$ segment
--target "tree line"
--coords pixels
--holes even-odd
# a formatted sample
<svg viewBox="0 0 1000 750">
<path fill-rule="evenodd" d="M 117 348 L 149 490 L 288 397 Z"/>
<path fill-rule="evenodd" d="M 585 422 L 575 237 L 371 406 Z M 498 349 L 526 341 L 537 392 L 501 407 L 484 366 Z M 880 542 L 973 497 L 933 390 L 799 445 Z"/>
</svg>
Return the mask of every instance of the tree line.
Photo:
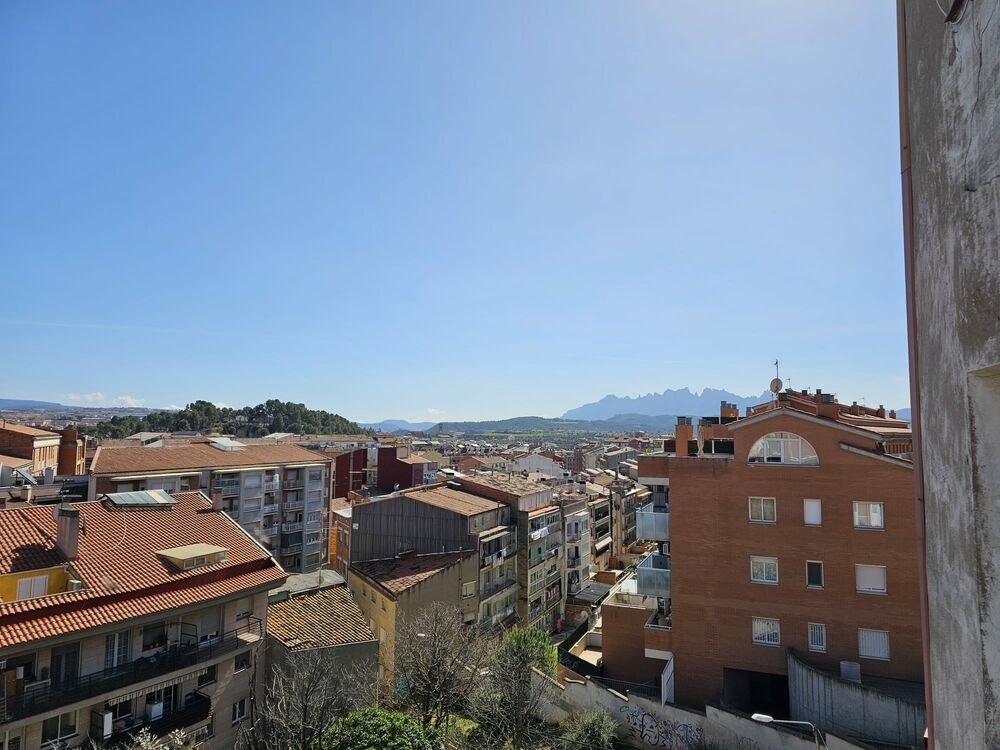
<svg viewBox="0 0 1000 750">
<path fill-rule="evenodd" d="M 196 401 L 177 411 L 161 411 L 142 416 L 116 416 L 95 425 L 80 425 L 80 431 L 97 437 L 120 439 L 139 432 L 172 432 L 193 431 L 232 434 L 238 437 L 261 437 L 274 432 L 286 432 L 298 434 L 366 434 L 371 431 L 362 429 L 359 425 L 337 414 L 321 410 L 312 410 L 302 404 L 271 399 L 261 404 L 237 409 L 202 400 Z"/>
</svg>

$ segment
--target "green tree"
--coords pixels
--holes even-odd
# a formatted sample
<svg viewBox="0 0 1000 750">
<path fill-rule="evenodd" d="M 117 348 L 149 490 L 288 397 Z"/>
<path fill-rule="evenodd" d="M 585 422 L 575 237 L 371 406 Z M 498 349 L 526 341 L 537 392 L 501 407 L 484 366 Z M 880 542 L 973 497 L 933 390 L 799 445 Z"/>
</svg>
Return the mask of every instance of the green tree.
<svg viewBox="0 0 1000 750">
<path fill-rule="evenodd" d="M 443 750 L 444 745 L 438 732 L 433 727 L 424 727 L 404 714 L 375 707 L 371 707 L 351 712 L 328 727 L 317 745 L 317 750 L 385 750 L 389 748 L 396 750 Z"/>
<path fill-rule="evenodd" d="M 510 632 L 500 644 L 498 658 L 505 661 L 512 660 L 536 668 L 550 677 L 554 677 L 556 673 L 558 655 L 556 647 L 552 645 L 548 636 L 538 628 L 519 628 Z"/>
<path fill-rule="evenodd" d="M 617 725 L 609 713 L 605 709 L 598 708 L 572 716 L 565 722 L 561 736 L 556 746 L 560 750 L 613 750 L 615 734 Z"/>
</svg>

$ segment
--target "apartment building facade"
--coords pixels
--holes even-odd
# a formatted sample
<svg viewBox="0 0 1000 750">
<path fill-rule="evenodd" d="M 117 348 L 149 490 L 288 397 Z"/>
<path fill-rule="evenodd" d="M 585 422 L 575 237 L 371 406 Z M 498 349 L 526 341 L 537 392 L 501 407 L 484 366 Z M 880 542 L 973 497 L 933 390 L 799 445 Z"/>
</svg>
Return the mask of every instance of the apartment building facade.
<svg viewBox="0 0 1000 750">
<path fill-rule="evenodd" d="M 90 498 L 111 492 L 160 489 L 170 492 L 201 490 L 211 497 L 220 496 L 223 508 L 270 551 L 287 571 L 306 572 L 322 567 L 329 559 L 330 458 L 295 445 L 244 444 L 224 437 L 206 442 L 173 447 L 98 448 L 91 466 Z"/>
<path fill-rule="evenodd" d="M 39 428 L 4 421 L 0 423 L 0 455 L 31 461 L 30 467 L 24 467 L 34 476 L 41 476 L 48 470 L 54 473 L 58 472 L 60 447 L 63 438 L 59 433 Z"/>
<path fill-rule="evenodd" d="M 380 446 L 377 451 L 376 480 L 378 489 L 385 493 L 437 482 L 438 463 L 412 451 L 408 445 L 392 445 L 390 446 Z"/>
<path fill-rule="evenodd" d="M 666 699 L 697 707 L 716 700 L 743 710 L 788 715 L 788 652 L 835 677 L 847 662 L 846 674 L 918 682 L 922 679 L 912 464 L 908 459 L 909 427 L 881 409 L 838 404 L 830 394 L 788 391 L 724 425 L 730 444 L 716 434 L 720 452 L 704 452 L 715 443 L 699 442 L 695 455 L 656 455 L 640 457 L 640 476 L 665 490 L 663 501 L 657 499 L 638 509 L 638 536 L 657 543 L 657 549 L 639 563 L 634 581 L 604 606 L 604 644 L 643 644 L 643 652 L 605 647 L 604 662 L 611 673 L 661 678 Z M 616 611 L 615 606 L 645 609 L 647 613 Z"/>
<path fill-rule="evenodd" d="M 232 747 L 250 709 L 251 679 L 261 658 L 268 591 L 287 577 L 264 550 L 202 494 L 152 491 L 108 495 L 104 499 L 60 506 L 25 506 L 0 511 L 0 748 L 7 750 L 48 747 L 117 746 L 143 726 L 158 737 L 180 729 L 196 747 Z"/>
</svg>

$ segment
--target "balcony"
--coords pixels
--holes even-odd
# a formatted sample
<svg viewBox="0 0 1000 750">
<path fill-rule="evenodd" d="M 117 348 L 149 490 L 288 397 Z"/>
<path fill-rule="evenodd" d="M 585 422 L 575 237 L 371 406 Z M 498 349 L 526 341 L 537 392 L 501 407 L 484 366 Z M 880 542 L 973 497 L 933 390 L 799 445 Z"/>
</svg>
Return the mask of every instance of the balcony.
<svg viewBox="0 0 1000 750">
<path fill-rule="evenodd" d="M 644 625 L 644 639 L 645 657 L 650 658 L 664 658 L 665 652 L 672 652 L 672 625 L 670 616 L 655 610 Z"/>
<path fill-rule="evenodd" d="M 577 542 L 581 540 L 586 530 L 576 529 L 568 529 L 565 535 L 565 541 L 569 543 Z"/>
<path fill-rule="evenodd" d="M 636 535 L 638 539 L 649 541 L 664 542 L 670 540 L 670 516 L 666 505 L 658 505 L 654 503 L 649 503 L 638 510 L 636 514 Z"/>
<path fill-rule="evenodd" d="M 281 524 L 281 530 L 284 532 L 295 532 L 303 530 L 303 522 L 293 522 L 291 523 L 285 523 Z"/>
<path fill-rule="evenodd" d="M 262 510 L 264 514 L 273 514 L 278 512 L 280 507 L 278 504 L 267 504 L 262 506 Z"/>
<path fill-rule="evenodd" d="M 550 583 L 560 581 L 562 576 L 562 571 L 557 568 L 555 570 L 547 571 L 545 579 L 546 583 Z"/>
<path fill-rule="evenodd" d="M 1 705 L 0 724 L 22 719 L 96 697 L 112 691 L 120 692 L 123 688 L 157 678 L 173 672 L 208 662 L 259 640 L 261 636 L 261 620 L 251 617 L 243 627 L 227 632 L 213 642 L 202 644 L 196 642 L 170 644 L 154 655 L 136 660 L 120 667 L 81 676 L 70 683 L 48 683 L 27 687 L 23 693 L 9 696 Z"/>
<path fill-rule="evenodd" d="M 303 488 L 304 484 L 303 480 L 292 480 L 286 479 L 283 483 L 283 488 L 285 491 L 298 490 Z"/>
<path fill-rule="evenodd" d="M 289 555 L 297 553 L 301 551 L 303 547 L 303 543 L 299 542 L 297 543 L 281 544 L 280 551 L 282 555 Z"/>
<path fill-rule="evenodd" d="M 241 484 L 240 479 L 236 478 L 237 479 L 217 479 L 213 485 L 213 489 L 221 492 L 224 497 L 238 496 L 240 493 Z"/>
<path fill-rule="evenodd" d="M 506 578 L 506 579 L 492 582 L 481 587 L 480 596 L 480 600 L 485 600 L 503 592 L 517 584 L 516 580 L 512 578 Z"/>
<path fill-rule="evenodd" d="M 263 491 L 266 492 L 278 492 L 281 488 L 281 483 L 279 479 L 275 479 L 273 480 L 265 480 L 262 485 Z"/>
<path fill-rule="evenodd" d="M 138 721 L 127 729 L 115 733 L 107 738 L 91 736 L 91 740 L 100 747 L 131 747 L 134 743 L 136 734 L 144 727 L 155 737 L 165 737 L 173 732 L 206 723 L 211 713 L 211 699 L 207 696 L 195 691 L 185 706 L 159 719 L 148 721 Z"/>
<path fill-rule="evenodd" d="M 637 567 L 637 590 L 639 594 L 667 598 L 671 597 L 670 588 L 670 577 L 671 573 L 670 556 L 654 552 L 650 554 L 641 561 Z"/>
<path fill-rule="evenodd" d="M 286 511 L 296 511 L 304 509 L 304 501 L 293 501 L 291 502 L 287 502 L 282 505 L 282 509 Z"/>
</svg>

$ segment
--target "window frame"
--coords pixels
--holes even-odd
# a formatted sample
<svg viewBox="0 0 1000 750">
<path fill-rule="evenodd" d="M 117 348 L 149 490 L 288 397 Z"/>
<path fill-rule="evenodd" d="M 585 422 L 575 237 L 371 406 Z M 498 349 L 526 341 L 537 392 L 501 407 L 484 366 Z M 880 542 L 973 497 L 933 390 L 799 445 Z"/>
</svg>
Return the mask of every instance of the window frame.
<svg viewBox="0 0 1000 750">
<path fill-rule="evenodd" d="M 820 590 L 825 589 L 825 566 L 823 561 L 817 560 L 806 560 L 806 588 Z M 820 578 L 820 582 L 818 585 L 810 582 L 809 567 L 812 564 L 819 565 Z"/>
<path fill-rule="evenodd" d="M 779 585 L 779 562 L 777 557 L 750 555 L 750 581 L 755 584 L 770 585 Z M 762 564 L 766 566 L 773 563 L 774 579 L 760 578 L 755 577 L 754 567 L 756 563 Z M 767 569 L 765 567 L 765 574 Z"/>
<path fill-rule="evenodd" d="M 822 500 L 814 498 L 803 498 L 803 522 L 806 527 L 815 528 L 822 527 L 823 523 L 822 518 Z M 817 505 L 819 513 L 819 523 L 811 523 L 807 520 L 808 516 L 807 509 L 811 503 Z"/>
<path fill-rule="evenodd" d="M 247 718 L 247 701 L 246 697 L 242 697 L 232 704 L 232 709 L 231 713 L 232 723 L 234 726 Z"/>
<path fill-rule="evenodd" d="M 78 735 L 80 730 L 79 721 L 79 710 L 73 710 L 60 713 L 47 719 L 42 722 L 41 730 L 42 734 L 41 741 L 43 748 L 48 748 L 55 747 L 62 741 Z M 57 734 L 54 738 L 44 739 L 45 723 L 53 719 L 56 720 Z M 73 731 L 67 734 L 63 734 L 63 718 L 67 716 L 73 716 Z"/>
<path fill-rule="evenodd" d="M 790 466 L 820 466 L 818 453 L 809 441 L 797 433 L 780 430 L 762 435 L 754 441 L 747 455 L 747 463 L 752 464 Z"/>
<path fill-rule="evenodd" d="M 891 661 L 891 638 L 888 630 L 873 628 L 866 628 L 858 627 L 858 654 L 859 658 L 883 661 Z M 884 634 L 885 638 L 886 656 L 876 656 L 862 653 L 862 633 L 875 633 Z"/>
<path fill-rule="evenodd" d="M 780 619 L 771 617 L 752 616 L 751 631 L 753 645 L 759 645 L 774 648 L 780 648 L 781 644 L 780 633 Z M 772 642 L 768 640 L 758 640 L 757 636 L 758 624 L 763 624 L 766 623 L 773 623 L 776 640 Z"/>
<path fill-rule="evenodd" d="M 807 625 L 807 632 L 808 650 L 813 653 L 826 653 L 828 645 L 827 632 L 826 624 L 809 622 Z M 820 646 L 814 643 L 813 636 L 813 628 L 817 628 L 822 629 L 816 632 L 822 632 L 822 645 Z"/>
<path fill-rule="evenodd" d="M 887 595 L 888 591 L 887 576 L 887 566 L 883 565 L 855 563 L 856 592 L 863 594 Z M 878 569 L 882 570 L 883 589 L 868 589 L 859 587 L 858 575 L 861 568 Z"/>
<path fill-rule="evenodd" d="M 884 502 L 880 501 L 853 501 L 852 508 L 853 518 L 852 516 L 853 528 L 865 531 L 885 531 L 885 521 Z M 859 506 L 868 506 L 867 518 L 869 519 L 869 523 L 863 524 L 859 524 Z M 878 514 L 879 516 L 880 525 L 876 526 L 870 523 L 871 515 L 871 506 L 878 506 L 879 510 Z"/>
<path fill-rule="evenodd" d="M 768 496 L 748 496 L 748 514 L 750 523 L 774 525 L 777 521 L 777 506 L 776 497 Z M 763 501 L 767 501 L 771 501 L 773 514 L 773 518 L 768 520 L 764 511 L 765 505 Z M 761 512 L 761 519 L 754 519 L 754 501 L 761 501 L 759 508 Z"/>
<path fill-rule="evenodd" d="M 234 674 L 249 670 L 252 664 L 251 651 L 247 650 L 238 654 L 234 657 L 233 666 Z"/>
</svg>

